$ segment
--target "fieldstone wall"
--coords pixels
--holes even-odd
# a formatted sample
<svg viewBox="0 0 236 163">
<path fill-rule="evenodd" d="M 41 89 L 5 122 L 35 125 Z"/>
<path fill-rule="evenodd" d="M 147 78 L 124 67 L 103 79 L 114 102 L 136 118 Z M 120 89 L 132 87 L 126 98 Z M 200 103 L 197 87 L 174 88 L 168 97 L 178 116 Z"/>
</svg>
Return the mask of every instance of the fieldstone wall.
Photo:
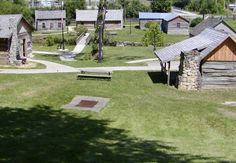
<svg viewBox="0 0 236 163">
<path fill-rule="evenodd" d="M 178 89 L 185 90 L 197 90 L 201 88 L 201 82 L 200 63 L 200 53 L 197 51 L 191 51 L 189 52 L 182 52 L 181 54 L 179 70 L 178 81 Z"/>
<path fill-rule="evenodd" d="M 17 31 L 17 22 L 15 18 L 13 17 L 9 19 L 9 27 L 12 34 L 10 49 L 10 55 L 9 59 L 10 63 L 15 63 L 17 59 L 17 55 L 19 55 L 19 45 Z"/>
</svg>

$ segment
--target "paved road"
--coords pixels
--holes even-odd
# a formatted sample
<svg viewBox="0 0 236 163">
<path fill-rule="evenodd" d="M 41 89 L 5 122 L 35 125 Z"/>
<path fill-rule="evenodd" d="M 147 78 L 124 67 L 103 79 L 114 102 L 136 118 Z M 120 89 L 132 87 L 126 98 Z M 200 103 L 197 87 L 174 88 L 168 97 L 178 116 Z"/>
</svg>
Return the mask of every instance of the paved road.
<svg viewBox="0 0 236 163">
<path fill-rule="evenodd" d="M 28 61 L 30 61 L 40 63 L 46 65 L 46 69 L 0 69 L 0 74 L 34 74 L 53 73 L 74 73 L 78 72 L 82 70 L 91 71 L 160 71 L 161 69 L 159 62 L 156 61 L 148 62 L 148 66 L 126 66 L 106 67 L 92 67 L 76 68 L 60 64 L 48 61 L 28 59 Z M 171 70 L 174 71 L 178 70 L 178 62 L 173 62 L 173 64 L 171 64 Z"/>
</svg>

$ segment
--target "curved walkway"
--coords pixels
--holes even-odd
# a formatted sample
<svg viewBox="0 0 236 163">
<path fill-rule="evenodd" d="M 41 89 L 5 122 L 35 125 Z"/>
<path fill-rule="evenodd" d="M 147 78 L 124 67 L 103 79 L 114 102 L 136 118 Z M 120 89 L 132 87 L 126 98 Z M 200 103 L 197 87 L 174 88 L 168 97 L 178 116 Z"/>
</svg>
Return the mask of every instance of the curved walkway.
<svg viewBox="0 0 236 163">
<path fill-rule="evenodd" d="M 60 64 L 48 61 L 40 60 L 28 59 L 28 61 L 30 61 L 43 64 L 46 65 L 46 69 L 0 69 L 0 74 L 35 74 L 54 73 L 74 73 L 78 72 L 82 70 L 89 71 L 160 71 L 161 69 L 160 65 L 155 61 L 157 63 L 153 64 L 150 64 L 149 62 L 148 66 L 125 66 L 105 67 L 89 67 L 77 68 Z M 178 64 L 172 64 L 171 69 L 172 71 L 178 70 Z"/>
</svg>

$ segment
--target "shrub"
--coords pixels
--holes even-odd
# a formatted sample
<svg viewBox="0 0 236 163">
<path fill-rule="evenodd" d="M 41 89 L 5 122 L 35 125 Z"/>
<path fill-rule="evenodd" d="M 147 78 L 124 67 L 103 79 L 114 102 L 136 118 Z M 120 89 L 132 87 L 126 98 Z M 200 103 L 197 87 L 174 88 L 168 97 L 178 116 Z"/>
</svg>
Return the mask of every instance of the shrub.
<svg viewBox="0 0 236 163">
<path fill-rule="evenodd" d="M 54 43 L 54 38 L 50 35 L 49 35 L 46 40 L 47 47 L 48 46 L 53 46 L 55 42 Z"/>
<path fill-rule="evenodd" d="M 78 34 L 79 35 L 83 33 L 86 33 L 88 31 L 87 27 L 83 26 L 78 26 L 80 27 L 75 27 L 75 30 Z"/>
<path fill-rule="evenodd" d="M 190 24 L 190 27 L 194 27 L 199 24 L 202 20 L 203 19 L 199 17 L 194 19 L 193 19 Z"/>
<path fill-rule="evenodd" d="M 159 24 L 161 23 L 154 21 L 149 21 L 145 24 L 145 28 L 151 28 L 149 27 L 158 23 Z"/>
</svg>

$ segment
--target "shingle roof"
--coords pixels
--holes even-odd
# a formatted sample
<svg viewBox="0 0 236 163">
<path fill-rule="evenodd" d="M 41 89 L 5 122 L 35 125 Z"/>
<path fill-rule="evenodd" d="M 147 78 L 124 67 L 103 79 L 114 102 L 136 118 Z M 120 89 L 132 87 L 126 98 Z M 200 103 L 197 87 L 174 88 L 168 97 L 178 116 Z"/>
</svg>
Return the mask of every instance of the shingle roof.
<svg viewBox="0 0 236 163">
<path fill-rule="evenodd" d="M 217 31 L 213 29 L 208 28 L 206 29 L 198 35 L 193 37 L 177 43 L 159 50 L 155 51 L 155 55 L 164 63 L 172 60 L 179 56 L 181 52 L 186 51 L 190 51 L 196 49 L 200 51 L 201 51 L 201 57 L 205 57 L 206 56 L 220 44 L 228 38 L 230 37 L 228 34 L 223 32 Z"/>
<path fill-rule="evenodd" d="M 13 14 L 9 15 L 0 15 L 0 38 L 9 38 L 11 36 L 11 32 L 9 28 L 9 22 L 10 18 L 14 18 L 13 17 L 15 18 L 17 22 L 16 23 L 18 24 L 22 18 L 22 15 L 20 14 Z"/>
<path fill-rule="evenodd" d="M 173 13 L 160 13 L 144 12 L 139 12 L 139 19 L 147 19 L 154 20 L 152 19 L 156 20 L 160 19 L 161 21 L 162 19 L 168 21 L 173 19 L 179 16 Z"/>
<path fill-rule="evenodd" d="M 190 34 L 193 36 L 200 34 L 204 29 L 209 28 L 213 28 L 215 27 L 222 22 L 223 22 L 222 18 L 218 17 L 219 18 L 214 17 L 210 17 L 204 20 L 200 23 L 194 27 L 190 29 Z"/>
<path fill-rule="evenodd" d="M 47 19 L 45 20 L 54 19 L 59 19 L 63 18 L 64 19 L 66 18 L 66 14 L 65 10 L 45 10 L 39 11 L 41 10 L 36 10 L 35 13 L 35 20 L 40 19 L 45 19 L 43 20 Z"/>
<path fill-rule="evenodd" d="M 76 10 L 76 21 L 96 21 L 97 19 L 98 10 Z M 110 21 L 122 21 L 123 19 L 123 10 L 107 10 L 107 11 L 106 15 L 105 20 Z"/>
</svg>

